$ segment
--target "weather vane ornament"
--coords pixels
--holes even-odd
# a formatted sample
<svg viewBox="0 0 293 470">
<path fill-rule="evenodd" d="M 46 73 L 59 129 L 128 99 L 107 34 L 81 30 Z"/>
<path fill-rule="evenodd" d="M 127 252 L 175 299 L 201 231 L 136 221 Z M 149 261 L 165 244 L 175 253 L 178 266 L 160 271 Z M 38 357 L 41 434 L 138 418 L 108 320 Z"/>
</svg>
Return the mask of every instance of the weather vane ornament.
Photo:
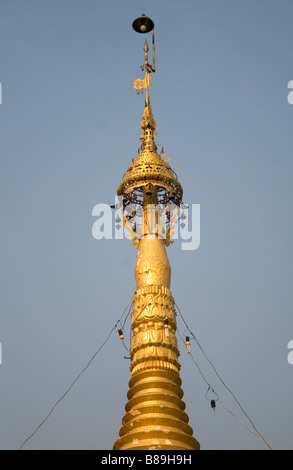
<svg viewBox="0 0 293 470">
<path fill-rule="evenodd" d="M 135 31 L 141 33 L 147 33 L 152 31 L 152 37 L 153 59 L 153 63 L 151 66 L 148 61 L 148 53 L 149 49 L 147 39 L 144 44 L 145 62 L 141 67 L 142 70 L 145 70 L 145 80 L 137 79 L 133 81 L 133 85 L 136 90 L 146 89 L 147 96 L 148 98 L 148 89 L 151 84 L 152 86 L 152 72 L 155 72 L 155 40 L 154 25 L 153 21 L 144 14 L 143 14 L 135 20 L 132 25 Z"/>
</svg>

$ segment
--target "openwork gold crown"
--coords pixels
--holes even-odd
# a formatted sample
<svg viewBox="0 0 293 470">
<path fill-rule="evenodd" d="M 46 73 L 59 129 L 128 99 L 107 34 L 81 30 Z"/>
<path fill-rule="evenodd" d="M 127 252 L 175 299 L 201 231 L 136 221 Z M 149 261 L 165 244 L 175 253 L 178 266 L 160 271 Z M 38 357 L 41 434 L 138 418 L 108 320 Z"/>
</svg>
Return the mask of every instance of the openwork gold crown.
<svg viewBox="0 0 293 470">
<path fill-rule="evenodd" d="M 156 132 L 156 123 L 153 115 L 149 97 L 146 100 L 142 121 L 141 119 L 141 147 L 137 158 L 133 160 L 123 177 L 122 181 L 117 190 L 118 196 L 122 196 L 124 203 L 124 207 L 130 204 L 138 205 L 142 206 L 146 187 L 150 185 L 156 188 L 157 196 L 157 203 L 165 206 L 170 202 L 179 207 L 182 202 L 183 190 L 175 172 L 157 151 L 157 147 L 154 141 Z"/>
</svg>

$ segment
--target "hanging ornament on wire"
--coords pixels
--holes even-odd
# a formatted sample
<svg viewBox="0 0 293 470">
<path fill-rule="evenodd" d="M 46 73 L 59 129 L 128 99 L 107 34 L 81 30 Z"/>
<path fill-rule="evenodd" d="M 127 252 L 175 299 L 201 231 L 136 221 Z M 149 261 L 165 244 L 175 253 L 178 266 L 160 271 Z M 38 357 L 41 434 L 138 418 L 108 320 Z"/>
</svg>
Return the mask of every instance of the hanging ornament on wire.
<svg viewBox="0 0 293 470">
<path fill-rule="evenodd" d="M 216 403 L 219 399 L 219 397 L 215 391 L 209 386 L 205 396 L 208 401 L 210 401 L 210 404 L 213 411 L 216 411 Z"/>
</svg>

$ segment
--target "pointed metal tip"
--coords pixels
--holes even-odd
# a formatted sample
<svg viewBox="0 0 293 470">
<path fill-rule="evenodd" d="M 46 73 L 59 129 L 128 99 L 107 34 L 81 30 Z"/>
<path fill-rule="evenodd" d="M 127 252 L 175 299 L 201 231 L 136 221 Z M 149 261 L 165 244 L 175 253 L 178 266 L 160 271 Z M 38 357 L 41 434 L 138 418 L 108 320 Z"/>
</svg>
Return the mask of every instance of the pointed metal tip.
<svg viewBox="0 0 293 470">
<path fill-rule="evenodd" d="M 144 47 L 144 51 L 147 53 L 149 49 L 147 40 L 145 40 Z"/>
</svg>

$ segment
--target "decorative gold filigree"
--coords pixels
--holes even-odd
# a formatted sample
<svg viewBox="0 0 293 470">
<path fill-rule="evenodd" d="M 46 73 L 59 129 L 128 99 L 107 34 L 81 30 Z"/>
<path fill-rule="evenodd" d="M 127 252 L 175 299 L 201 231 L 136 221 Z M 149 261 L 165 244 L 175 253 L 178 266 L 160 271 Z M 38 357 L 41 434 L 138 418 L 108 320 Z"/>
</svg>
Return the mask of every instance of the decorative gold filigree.
<svg viewBox="0 0 293 470">
<path fill-rule="evenodd" d="M 143 205 L 144 188 L 148 185 L 153 185 L 157 191 L 157 202 L 166 206 L 170 201 L 178 207 L 182 202 L 183 191 L 176 174 L 170 166 L 157 152 L 157 148 L 154 141 L 156 132 L 156 125 L 151 106 L 150 99 L 147 98 L 141 123 L 141 150 L 137 158 L 133 160 L 125 174 L 122 181 L 117 190 L 117 195 L 122 196 L 125 204 L 138 204 Z"/>
<path fill-rule="evenodd" d="M 133 83 L 134 89 L 141 90 L 139 89 L 144 89 L 151 85 L 152 85 L 152 74 L 150 74 L 148 84 L 146 79 L 137 79 L 133 81 Z"/>
</svg>

